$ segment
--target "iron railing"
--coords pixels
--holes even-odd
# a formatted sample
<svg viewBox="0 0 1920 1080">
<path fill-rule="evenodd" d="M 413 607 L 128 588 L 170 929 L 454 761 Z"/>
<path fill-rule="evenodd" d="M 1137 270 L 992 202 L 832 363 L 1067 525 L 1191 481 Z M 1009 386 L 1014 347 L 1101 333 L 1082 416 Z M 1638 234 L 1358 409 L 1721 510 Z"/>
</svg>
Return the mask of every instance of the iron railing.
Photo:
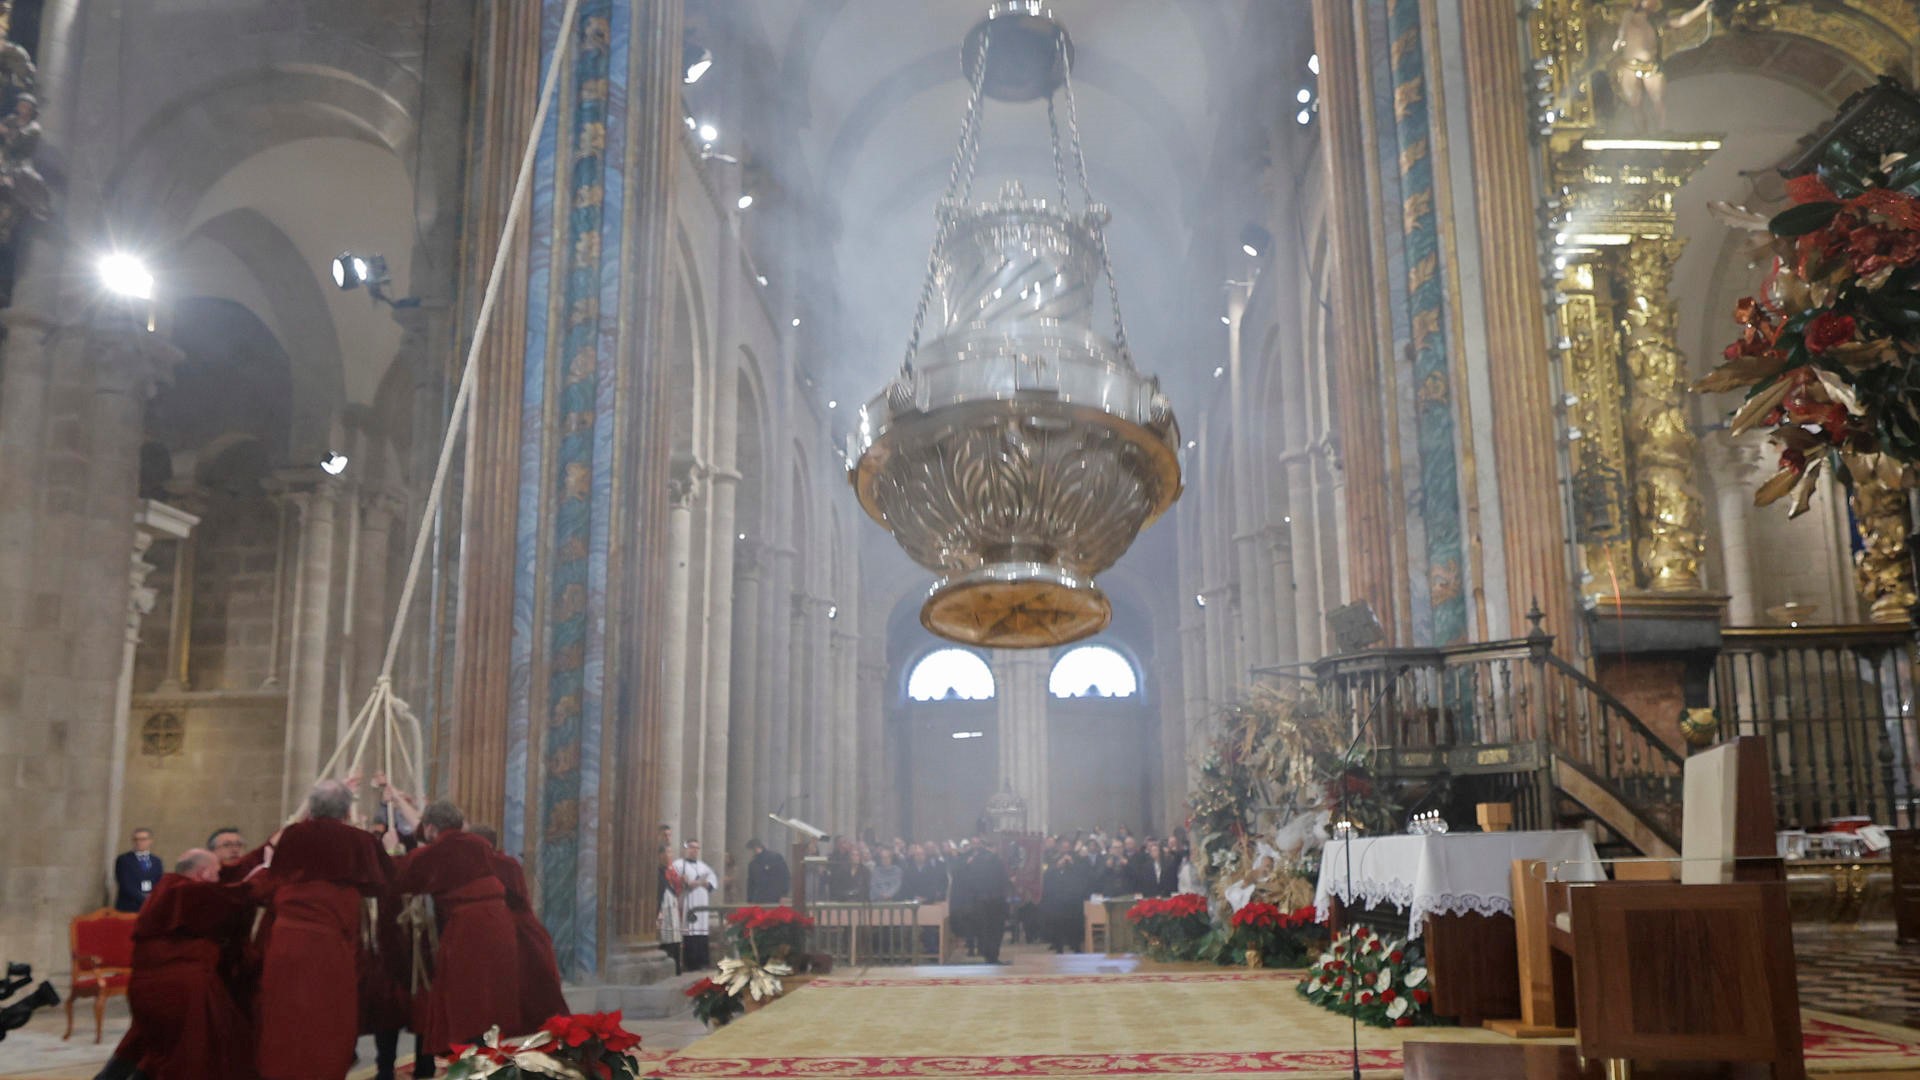
<svg viewBox="0 0 1920 1080">
<path fill-rule="evenodd" d="M 1767 739 L 1776 811 L 1782 828 L 1807 828 L 1837 817 L 1864 816 L 1884 824 L 1913 826 L 1920 810 L 1920 729 L 1915 718 L 1913 630 L 1905 625 L 1836 626 L 1726 629 L 1716 669 L 1715 707 L 1727 734 L 1759 735 Z"/>
<path fill-rule="evenodd" d="M 1575 766 L 1588 784 L 1609 793 L 1670 842 L 1677 836 L 1684 761 L 1677 730 L 1669 737 L 1655 733 L 1613 694 L 1552 652 L 1552 636 L 1540 632 L 1525 638 L 1441 648 L 1381 649 L 1329 658 L 1313 666 L 1331 708 L 1348 717 L 1352 730 L 1369 723 L 1365 738 L 1383 772 L 1405 775 L 1424 773 L 1483 774 L 1510 777 L 1502 793 L 1513 801 L 1517 828 L 1549 828 L 1555 817 L 1548 777 L 1557 759 Z"/>
</svg>

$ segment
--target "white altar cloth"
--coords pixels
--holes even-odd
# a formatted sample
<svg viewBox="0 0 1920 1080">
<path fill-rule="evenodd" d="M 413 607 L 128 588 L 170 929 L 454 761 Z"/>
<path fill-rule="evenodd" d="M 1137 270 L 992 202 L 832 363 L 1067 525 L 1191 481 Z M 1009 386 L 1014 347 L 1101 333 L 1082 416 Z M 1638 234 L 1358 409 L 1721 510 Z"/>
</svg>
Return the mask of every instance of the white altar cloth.
<svg viewBox="0 0 1920 1080">
<path fill-rule="evenodd" d="M 1550 876 L 1561 881 L 1595 881 L 1606 876 L 1590 839 L 1578 830 L 1363 837 L 1353 841 L 1352 888 L 1348 889 L 1347 840 L 1330 840 L 1324 849 L 1315 899 L 1318 920 L 1329 920 L 1331 899 L 1370 906 L 1388 903 L 1408 909 L 1410 937 L 1421 936 L 1428 916 L 1446 914 L 1512 915 L 1511 864 L 1516 859 L 1545 859 Z"/>
</svg>

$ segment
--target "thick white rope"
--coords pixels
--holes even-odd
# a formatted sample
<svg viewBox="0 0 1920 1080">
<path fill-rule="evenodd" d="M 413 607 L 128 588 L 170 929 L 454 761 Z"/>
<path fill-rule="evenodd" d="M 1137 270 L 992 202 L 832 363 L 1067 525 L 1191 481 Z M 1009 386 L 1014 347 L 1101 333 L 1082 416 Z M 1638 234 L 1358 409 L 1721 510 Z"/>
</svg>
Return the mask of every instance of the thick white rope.
<svg viewBox="0 0 1920 1080">
<path fill-rule="evenodd" d="M 414 793 L 422 791 L 424 752 L 420 723 L 406 702 L 393 693 L 392 674 L 431 536 L 431 524 L 441 503 L 454 451 L 471 400 L 480 352 L 484 344 L 520 219 L 524 214 L 541 137 L 558 87 L 562 63 L 570 48 L 579 0 L 568 0 L 561 17 L 556 39 L 470 343 L 432 481 L 417 529 L 412 554 L 379 673 L 368 700 L 347 730 L 341 733 L 336 749 L 320 772 L 320 779 L 332 776 L 346 758 L 343 775 L 359 773 L 375 728 L 380 730 L 379 752 L 381 769 L 398 790 Z M 404 772 L 395 772 L 392 757 L 397 745 Z"/>
</svg>

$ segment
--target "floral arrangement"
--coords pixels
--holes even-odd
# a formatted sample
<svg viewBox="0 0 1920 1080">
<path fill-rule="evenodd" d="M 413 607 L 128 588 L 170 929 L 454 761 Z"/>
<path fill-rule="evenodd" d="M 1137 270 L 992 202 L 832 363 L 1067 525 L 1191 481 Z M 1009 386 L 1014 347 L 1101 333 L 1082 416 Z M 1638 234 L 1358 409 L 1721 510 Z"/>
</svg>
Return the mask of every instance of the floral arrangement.
<svg viewBox="0 0 1920 1080">
<path fill-rule="evenodd" d="M 1369 1025 L 1383 1027 L 1439 1024 L 1432 1011 L 1430 983 L 1419 946 L 1381 936 L 1361 925 L 1337 935 L 1296 987 L 1307 1000 L 1342 1015 L 1350 1015 Z"/>
<path fill-rule="evenodd" d="M 1217 737 L 1202 763 L 1190 804 L 1195 865 L 1203 869 L 1213 893 L 1225 899 L 1229 888 L 1251 888 L 1253 898 L 1290 911 L 1312 899 L 1315 878 L 1313 860 L 1324 839 L 1324 826 L 1346 785 L 1348 815 L 1372 831 L 1393 832 L 1401 816 L 1395 802 L 1374 783 L 1363 764 L 1367 748 L 1357 748 L 1352 759 L 1342 757 L 1346 726 L 1314 692 L 1258 688 L 1222 712 Z"/>
<path fill-rule="evenodd" d="M 1192 961 L 1199 958 L 1210 934 L 1211 927 L 1208 898 L 1199 894 L 1186 893 L 1164 898 L 1147 898 L 1136 901 L 1125 915 L 1137 928 L 1147 947 L 1147 955 L 1156 960 Z"/>
<path fill-rule="evenodd" d="M 709 1028 L 723 1026 L 745 1011 L 745 1004 L 738 995 L 730 992 L 724 984 L 715 982 L 710 976 L 690 985 L 683 993 L 692 1000 L 694 1016 Z"/>
<path fill-rule="evenodd" d="M 481 1043 L 453 1045 L 446 1075 L 449 1080 L 490 1077 L 506 1080 L 540 1076 L 610 1080 L 633 1080 L 640 1076 L 640 1038 L 621 1027 L 621 1012 L 553 1016 L 534 1035 L 502 1040 L 497 1026 L 489 1031 Z"/>
<path fill-rule="evenodd" d="M 1285 912 L 1275 905 L 1253 900 L 1234 913 L 1229 922 L 1228 955 L 1244 958 L 1248 966 L 1275 968 L 1297 967 L 1310 956 L 1327 937 L 1315 920 L 1316 909 L 1310 904 Z"/>
<path fill-rule="evenodd" d="M 1806 511 L 1824 466 L 1846 483 L 1871 476 L 1893 487 L 1902 487 L 1907 466 L 1920 462 L 1920 158 L 1901 153 L 1866 162 L 1836 140 L 1815 173 L 1792 178 L 1786 185 L 1793 206 L 1770 218 L 1721 205 L 1714 208 L 1724 220 L 1757 233 L 1761 252 L 1773 255 L 1759 296 L 1742 299 L 1734 312 L 1741 336 L 1723 351 L 1724 362 L 1694 387 L 1699 392 L 1746 391 L 1747 398 L 1728 423 L 1731 435 L 1764 426 L 1780 453 L 1777 472 L 1759 487 L 1754 501 L 1761 506 L 1791 495 L 1790 517 Z"/>
<path fill-rule="evenodd" d="M 799 960 L 805 956 L 808 929 L 814 925 L 814 920 L 787 906 L 770 907 L 743 907 L 730 912 L 726 918 L 727 931 L 734 951 L 763 963 L 785 960 Z"/>
</svg>

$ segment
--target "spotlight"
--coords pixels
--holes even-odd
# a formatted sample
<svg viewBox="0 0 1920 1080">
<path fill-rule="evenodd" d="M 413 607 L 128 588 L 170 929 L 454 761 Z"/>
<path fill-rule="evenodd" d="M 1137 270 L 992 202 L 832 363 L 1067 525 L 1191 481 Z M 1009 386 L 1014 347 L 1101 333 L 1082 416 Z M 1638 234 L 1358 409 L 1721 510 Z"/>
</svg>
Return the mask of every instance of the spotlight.
<svg viewBox="0 0 1920 1080">
<path fill-rule="evenodd" d="M 1223 377 L 1225 370 L 1223 366 L 1216 366 L 1213 372 L 1213 376 L 1217 379 Z"/>
<path fill-rule="evenodd" d="M 1307 65 L 1309 72 L 1315 75 L 1320 74 L 1320 64 L 1318 55 L 1315 53 L 1310 55 Z"/>
<path fill-rule="evenodd" d="M 683 117 L 686 126 L 689 131 L 694 131 L 697 126 L 696 121 L 690 115 Z"/>
<path fill-rule="evenodd" d="M 713 58 L 711 51 L 703 47 L 696 47 L 690 43 L 683 48 L 684 76 L 684 83 L 690 85 L 697 83 L 712 66 Z"/>
<path fill-rule="evenodd" d="M 1188 450 L 1192 450 L 1197 448 L 1197 440 L 1188 440 L 1185 445 Z"/>
<path fill-rule="evenodd" d="M 757 284 L 763 287 L 767 286 L 769 284 L 769 280 L 765 274 L 757 274 L 756 277 Z"/>
<path fill-rule="evenodd" d="M 152 274 L 141 260 L 129 254 L 116 252 L 101 257 L 96 267 L 103 287 L 108 291 L 124 298 L 143 300 L 152 300 L 155 281 Z"/>
<path fill-rule="evenodd" d="M 791 319 L 791 325 L 797 329 L 801 324 L 801 320 L 800 317 L 796 316 Z"/>
<path fill-rule="evenodd" d="M 1260 225 L 1250 223 L 1243 227 L 1239 237 L 1242 250 L 1249 258 L 1257 258 L 1272 248 L 1273 239 L 1270 233 Z"/>
<path fill-rule="evenodd" d="M 1206 607 L 1206 599 L 1204 594 L 1195 594 L 1194 601 L 1197 606 L 1202 608 Z"/>
<path fill-rule="evenodd" d="M 1300 104 L 1304 105 L 1308 103 L 1312 100 L 1312 93 L 1310 89 L 1302 88 L 1296 92 L 1296 101 Z"/>
<path fill-rule="evenodd" d="M 826 614 L 827 619 L 832 620 L 837 619 L 838 608 L 837 605 L 829 605 Z"/>
<path fill-rule="evenodd" d="M 1296 122 L 1300 125 L 1309 125 L 1312 119 L 1310 110 L 1302 108 L 1296 115 Z"/>
<path fill-rule="evenodd" d="M 335 451 L 330 451 L 319 461 L 319 466 L 327 475 L 338 476 L 344 472 L 349 462 L 348 456 Z"/>
<path fill-rule="evenodd" d="M 718 138 L 718 130 L 712 123 L 701 123 L 697 129 L 697 133 L 704 142 L 715 142 Z"/>
<path fill-rule="evenodd" d="M 379 255 L 362 255 L 347 251 L 335 257 L 332 263 L 332 276 L 337 288 L 350 291 L 365 285 L 371 286 L 386 284 L 386 263 L 384 257 Z"/>
<path fill-rule="evenodd" d="M 754 204 L 755 198 L 751 193 L 743 193 L 737 200 L 736 205 L 739 210 L 747 210 Z"/>
<path fill-rule="evenodd" d="M 837 400 L 829 400 L 827 403 L 827 408 L 831 410 L 837 409 Z"/>
<path fill-rule="evenodd" d="M 1227 315 L 1223 315 L 1219 318 L 1223 325 L 1231 326 L 1231 318 Z"/>
<path fill-rule="evenodd" d="M 743 532 L 737 535 L 737 541 L 745 541 L 747 538 L 747 534 Z"/>
</svg>

